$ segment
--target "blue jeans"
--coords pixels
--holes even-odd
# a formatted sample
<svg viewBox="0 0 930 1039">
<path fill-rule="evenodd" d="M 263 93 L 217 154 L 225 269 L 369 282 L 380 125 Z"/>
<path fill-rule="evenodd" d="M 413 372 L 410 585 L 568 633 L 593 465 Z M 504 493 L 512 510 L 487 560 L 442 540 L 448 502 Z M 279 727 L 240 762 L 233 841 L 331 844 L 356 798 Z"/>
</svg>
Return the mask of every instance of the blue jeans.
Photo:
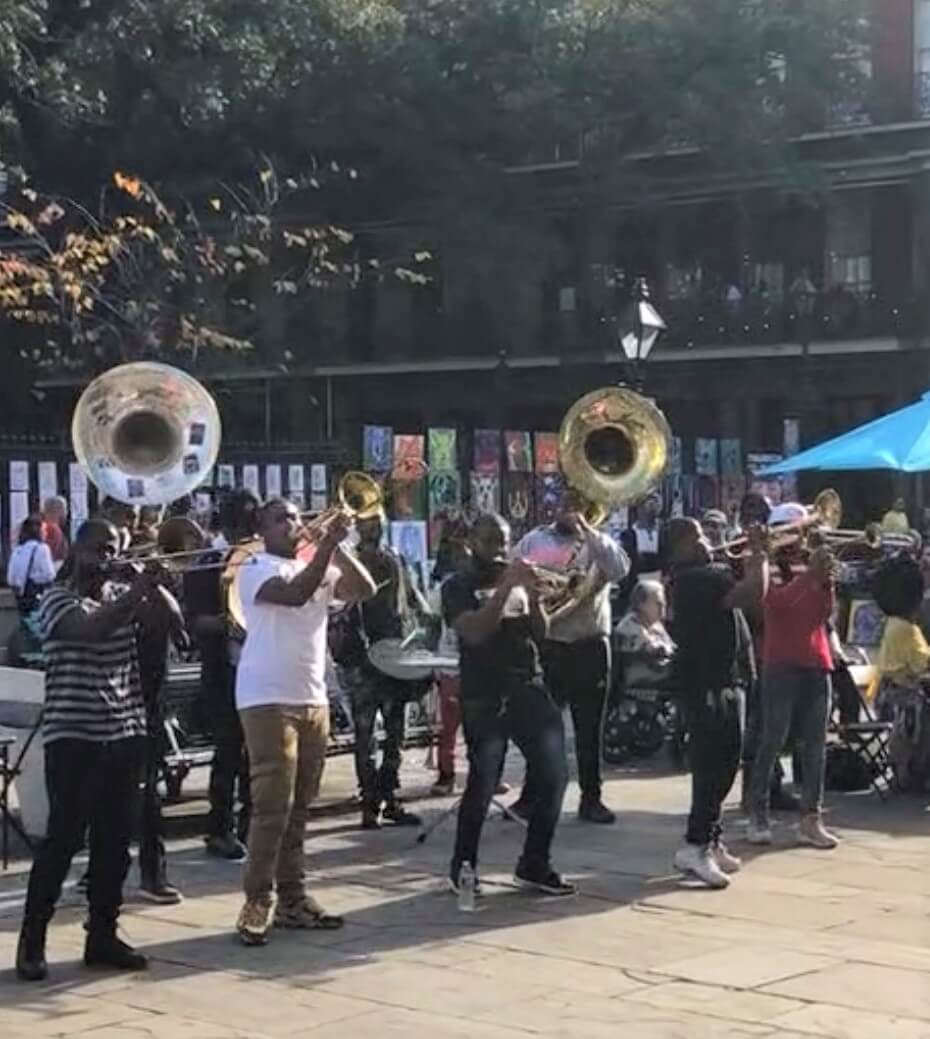
<svg viewBox="0 0 930 1039">
<path fill-rule="evenodd" d="M 784 745 L 794 716 L 801 747 L 800 758 L 802 769 L 801 813 L 805 815 L 819 814 L 822 808 L 824 784 L 826 734 L 831 692 L 831 674 L 821 669 L 780 664 L 765 666 L 762 681 L 762 734 L 752 774 L 749 804 L 750 815 L 758 823 L 767 824 L 769 808 L 769 786 L 776 761 Z"/>
<path fill-rule="evenodd" d="M 509 740 L 513 740 L 526 759 L 528 771 L 533 775 L 535 796 L 521 860 L 529 872 L 549 869 L 551 844 L 560 815 L 567 779 L 567 768 L 561 714 L 541 685 L 530 684 L 510 695 L 503 710 L 498 712 L 495 705 L 462 699 L 463 727 L 468 750 L 469 770 L 465 792 L 459 809 L 456 840 L 452 864 L 454 874 L 464 861 L 477 868 L 479 843 L 483 824 L 499 778 Z"/>
</svg>

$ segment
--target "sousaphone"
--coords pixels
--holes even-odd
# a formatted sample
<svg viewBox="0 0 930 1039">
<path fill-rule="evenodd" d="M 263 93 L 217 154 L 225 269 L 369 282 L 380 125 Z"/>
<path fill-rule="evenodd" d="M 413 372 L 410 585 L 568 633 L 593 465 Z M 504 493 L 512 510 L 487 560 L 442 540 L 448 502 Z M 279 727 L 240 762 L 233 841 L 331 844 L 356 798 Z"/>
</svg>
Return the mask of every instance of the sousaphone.
<svg viewBox="0 0 930 1039">
<path fill-rule="evenodd" d="M 559 462 L 566 484 L 587 502 L 585 517 L 594 527 L 602 524 L 613 509 L 643 501 L 658 485 L 666 471 L 670 450 L 671 432 L 665 416 L 651 400 L 623 386 L 608 386 L 590 392 L 574 403 L 564 417 L 559 434 Z M 551 620 L 563 618 L 600 591 L 602 580 L 593 566 L 586 574 L 568 575 L 545 597 Z"/>
<path fill-rule="evenodd" d="M 72 441 L 78 463 L 102 495 L 130 505 L 165 505 L 186 495 L 203 482 L 217 461 L 221 438 L 221 424 L 215 400 L 195 378 L 178 368 L 155 362 L 139 362 L 116 366 L 94 379 L 81 394 L 72 418 Z"/>
</svg>

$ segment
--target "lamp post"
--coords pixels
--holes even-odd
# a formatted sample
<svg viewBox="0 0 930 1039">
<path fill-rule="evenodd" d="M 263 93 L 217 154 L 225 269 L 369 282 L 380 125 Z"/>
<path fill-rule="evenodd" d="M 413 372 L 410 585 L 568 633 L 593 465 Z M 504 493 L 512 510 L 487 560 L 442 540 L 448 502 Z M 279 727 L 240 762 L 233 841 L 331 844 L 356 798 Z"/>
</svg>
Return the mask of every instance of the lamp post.
<svg viewBox="0 0 930 1039">
<path fill-rule="evenodd" d="M 639 393 L 643 382 L 643 367 L 660 334 L 666 330 L 666 324 L 650 301 L 650 291 L 645 278 L 640 277 L 636 279 L 633 289 L 633 299 L 624 321 L 618 332 L 618 339 L 631 369 L 633 386 Z"/>
<path fill-rule="evenodd" d="M 799 394 L 802 444 L 808 446 L 817 441 L 816 428 L 820 403 L 815 379 L 811 370 L 810 349 L 813 336 L 813 328 L 818 291 L 805 270 L 795 281 L 791 288 L 790 293 L 796 321 L 795 330 L 801 349 L 801 376 Z"/>
</svg>

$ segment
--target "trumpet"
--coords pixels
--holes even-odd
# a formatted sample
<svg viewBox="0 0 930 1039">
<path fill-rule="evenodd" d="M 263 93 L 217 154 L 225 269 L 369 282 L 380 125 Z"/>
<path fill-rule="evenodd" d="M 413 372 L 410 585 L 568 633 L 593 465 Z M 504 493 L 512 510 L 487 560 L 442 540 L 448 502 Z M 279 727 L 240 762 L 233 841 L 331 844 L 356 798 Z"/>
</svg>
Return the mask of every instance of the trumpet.
<svg viewBox="0 0 930 1039">
<path fill-rule="evenodd" d="M 309 542 L 314 543 L 324 536 L 329 527 L 338 516 L 345 516 L 354 521 L 358 521 L 373 518 L 381 514 L 384 507 L 384 493 L 380 484 L 372 477 L 366 473 L 358 471 L 349 471 L 341 478 L 336 490 L 337 504 L 319 513 L 310 512 L 301 514 L 312 517 L 301 529 L 301 536 Z"/>
</svg>

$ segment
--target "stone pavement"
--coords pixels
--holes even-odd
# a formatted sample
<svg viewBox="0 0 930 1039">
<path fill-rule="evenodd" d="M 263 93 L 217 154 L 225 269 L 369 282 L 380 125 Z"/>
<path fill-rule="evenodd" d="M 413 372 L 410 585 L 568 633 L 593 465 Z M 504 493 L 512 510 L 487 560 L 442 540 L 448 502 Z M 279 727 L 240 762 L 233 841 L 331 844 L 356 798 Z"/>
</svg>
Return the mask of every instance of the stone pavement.
<svg viewBox="0 0 930 1039">
<path fill-rule="evenodd" d="M 482 875 L 489 891 L 479 912 L 464 915 L 442 885 L 453 833 L 448 821 L 425 846 L 417 846 L 410 831 L 360 832 L 355 815 L 326 815 L 311 822 L 308 844 L 315 894 L 333 911 L 346 914 L 346 928 L 336 933 L 276 933 L 268 948 L 247 950 L 232 936 L 241 867 L 206 859 L 196 835 L 171 841 L 171 875 L 188 897 L 178 908 L 131 905 L 123 918 L 123 932 L 152 957 L 146 975 L 116 976 L 87 972 L 80 964 L 82 912 L 72 887 L 50 933 L 51 980 L 45 985 L 23 986 L 4 965 L 12 963 L 27 864 L 19 863 L 0 882 L 0 1038 L 87 1035 L 100 1039 L 225 1039 L 229 1037 L 408 1037 L 493 1039 L 540 1036 L 641 1039 L 774 1037 L 856 1039 L 929 1039 L 930 1029 L 930 816 L 925 799 L 897 798 L 883 805 L 870 795 L 833 796 L 829 819 L 845 839 L 833 854 L 793 848 L 784 819 L 772 849 L 751 853 L 735 839 L 747 862 L 729 890 L 715 893 L 690 886 L 670 872 L 670 858 L 682 831 L 688 777 L 650 769 L 609 775 L 605 799 L 621 811 L 615 828 L 584 826 L 574 816 L 578 790 L 571 786 L 556 844 L 556 864 L 581 886 L 578 898 L 549 903 L 515 890 L 508 882 L 521 836 L 517 825 L 493 818 L 484 832 Z M 351 760 L 330 759 L 323 793 L 337 800 L 352 789 Z M 404 787 L 423 792 L 428 780 L 420 751 L 410 751 Z M 451 802 L 423 801 L 420 807 L 429 818 Z M 739 815 L 733 810 L 731 833 L 740 833 Z"/>
</svg>

